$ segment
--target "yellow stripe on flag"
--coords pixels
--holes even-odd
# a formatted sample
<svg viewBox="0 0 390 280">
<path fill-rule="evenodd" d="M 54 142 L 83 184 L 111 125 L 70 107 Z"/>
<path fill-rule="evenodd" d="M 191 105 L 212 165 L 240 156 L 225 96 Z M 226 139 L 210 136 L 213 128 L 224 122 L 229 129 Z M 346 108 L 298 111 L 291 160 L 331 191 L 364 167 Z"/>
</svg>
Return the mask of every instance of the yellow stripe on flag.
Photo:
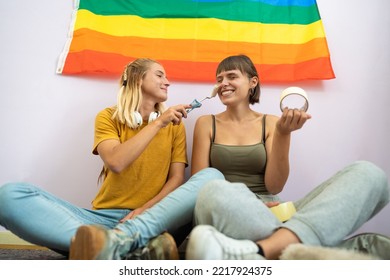
<svg viewBox="0 0 390 280">
<path fill-rule="evenodd" d="M 77 19 L 74 30 L 85 28 L 93 30 L 113 36 L 123 36 L 172 39 L 184 39 L 211 40 L 233 42 L 266 43 L 282 44 L 288 42 L 291 44 L 302 44 L 317 38 L 325 37 L 321 19 L 309 25 L 287 24 L 266 24 L 247 22 L 228 21 L 210 18 L 184 19 L 150 18 L 146 19 L 136 16 L 106 16 L 96 15 L 86 10 L 79 10 L 77 13 Z"/>
</svg>

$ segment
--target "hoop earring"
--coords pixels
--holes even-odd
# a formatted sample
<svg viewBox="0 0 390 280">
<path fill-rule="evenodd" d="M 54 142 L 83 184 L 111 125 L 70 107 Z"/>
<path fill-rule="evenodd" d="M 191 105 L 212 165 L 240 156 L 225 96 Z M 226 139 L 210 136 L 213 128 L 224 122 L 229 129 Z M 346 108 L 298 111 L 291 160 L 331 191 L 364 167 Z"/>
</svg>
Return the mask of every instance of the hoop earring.
<svg viewBox="0 0 390 280">
<path fill-rule="evenodd" d="M 133 116 L 138 126 L 141 126 L 143 123 L 143 119 L 140 113 L 138 112 L 133 112 Z M 160 115 L 160 113 L 159 111 L 155 111 L 150 114 L 148 119 L 148 123 L 150 123 L 157 119 Z"/>
</svg>

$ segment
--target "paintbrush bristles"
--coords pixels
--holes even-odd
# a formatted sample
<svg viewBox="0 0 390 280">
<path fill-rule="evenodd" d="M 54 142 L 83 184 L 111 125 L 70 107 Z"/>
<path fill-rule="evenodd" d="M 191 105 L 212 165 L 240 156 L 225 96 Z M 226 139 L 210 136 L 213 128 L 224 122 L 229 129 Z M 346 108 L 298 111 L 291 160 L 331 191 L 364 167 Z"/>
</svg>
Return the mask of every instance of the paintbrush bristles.
<svg viewBox="0 0 390 280">
<path fill-rule="evenodd" d="M 215 85 L 212 92 L 210 97 L 212 98 L 216 96 L 218 93 L 219 86 L 217 85 Z"/>
</svg>

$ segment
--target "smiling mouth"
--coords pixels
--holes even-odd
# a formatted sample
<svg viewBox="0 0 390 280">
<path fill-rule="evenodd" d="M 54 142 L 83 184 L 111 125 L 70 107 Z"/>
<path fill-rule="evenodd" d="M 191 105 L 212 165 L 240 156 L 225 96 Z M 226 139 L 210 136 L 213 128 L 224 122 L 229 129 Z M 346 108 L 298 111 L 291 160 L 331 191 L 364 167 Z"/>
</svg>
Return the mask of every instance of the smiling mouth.
<svg viewBox="0 0 390 280">
<path fill-rule="evenodd" d="M 220 95 L 224 96 L 228 96 L 232 94 L 233 94 L 234 91 L 232 90 L 227 90 L 220 93 L 222 94 Z"/>
</svg>

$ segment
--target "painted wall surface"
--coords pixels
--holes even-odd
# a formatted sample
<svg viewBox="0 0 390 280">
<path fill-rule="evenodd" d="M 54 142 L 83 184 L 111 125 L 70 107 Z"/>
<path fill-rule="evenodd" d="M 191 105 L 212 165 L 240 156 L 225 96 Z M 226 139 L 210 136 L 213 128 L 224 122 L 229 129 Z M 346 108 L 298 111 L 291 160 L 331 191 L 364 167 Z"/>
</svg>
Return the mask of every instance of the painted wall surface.
<svg viewBox="0 0 390 280">
<path fill-rule="evenodd" d="M 88 207 L 98 189 L 97 180 L 102 164 L 100 157 L 92 155 L 94 117 L 98 111 L 115 103 L 117 91 L 117 80 L 107 79 L 63 76 L 55 74 L 58 57 L 64 46 L 71 18 L 72 0 L 18 0 L 0 2 L 0 32 L 1 36 L 0 53 L 0 184 L 12 181 L 26 181 L 37 185 L 77 205 Z M 261 100 L 254 108 L 264 113 L 279 115 L 279 94 L 287 86 L 300 86 L 306 90 L 310 99 L 310 112 L 313 117 L 302 130 L 293 134 L 291 152 L 291 175 L 281 196 L 285 201 L 298 199 L 344 166 L 356 160 L 370 160 L 390 174 L 390 161 L 388 143 L 390 136 L 390 117 L 388 111 L 390 100 L 390 18 L 388 14 L 390 2 L 386 0 L 367 1 L 361 0 L 317 0 L 324 25 L 337 79 L 326 81 L 317 81 L 283 84 L 263 85 Z M 200 99 L 210 94 L 212 84 L 193 84 L 171 81 L 168 105 L 191 102 L 195 98 Z M 193 111 L 185 121 L 188 137 L 188 152 L 191 157 L 192 131 L 196 118 L 203 114 L 217 113 L 223 109 L 217 98 L 205 102 L 202 108 Z M 359 230 L 390 235 L 390 205 Z"/>
</svg>

